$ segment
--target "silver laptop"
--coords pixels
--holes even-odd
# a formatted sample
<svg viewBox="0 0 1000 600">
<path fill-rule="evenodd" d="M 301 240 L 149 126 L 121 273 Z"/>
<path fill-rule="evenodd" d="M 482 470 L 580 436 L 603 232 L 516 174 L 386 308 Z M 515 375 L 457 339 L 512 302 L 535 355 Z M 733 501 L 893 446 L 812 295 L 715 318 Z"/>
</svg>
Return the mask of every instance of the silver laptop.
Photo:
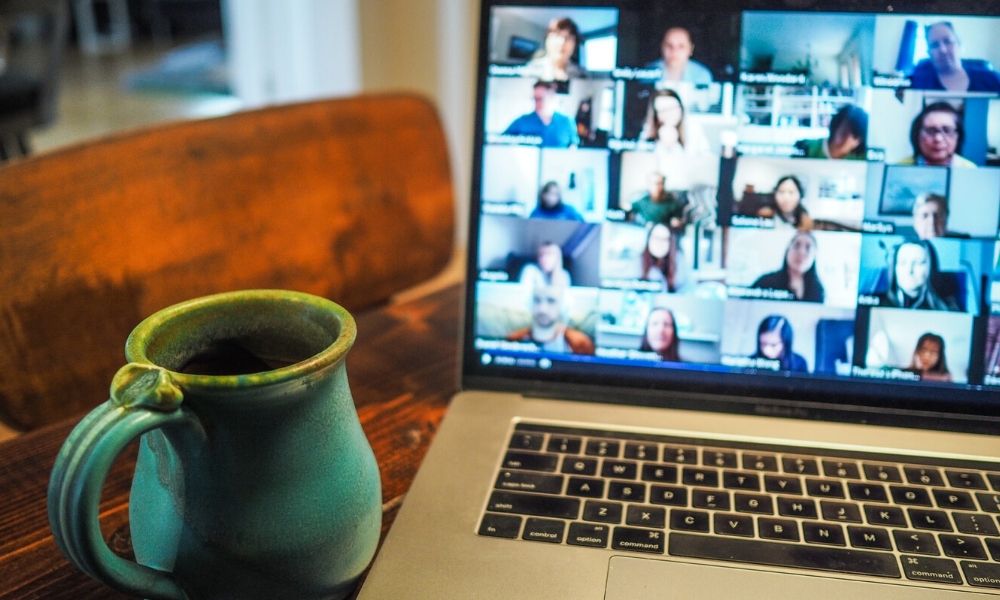
<svg viewBox="0 0 1000 600">
<path fill-rule="evenodd" d="M 973 598 L 1000 594 L 1000 84 L 1000 4 L 985 2 L 754 1 L 691 3 L 616 0 L 572 3 L 482 2 L 467 298 L 462 346 L 462 391 L 453 402 L 362 590 L 361 598 L 572 598 L 576 599 L 771 598 Z"/>
</svg>

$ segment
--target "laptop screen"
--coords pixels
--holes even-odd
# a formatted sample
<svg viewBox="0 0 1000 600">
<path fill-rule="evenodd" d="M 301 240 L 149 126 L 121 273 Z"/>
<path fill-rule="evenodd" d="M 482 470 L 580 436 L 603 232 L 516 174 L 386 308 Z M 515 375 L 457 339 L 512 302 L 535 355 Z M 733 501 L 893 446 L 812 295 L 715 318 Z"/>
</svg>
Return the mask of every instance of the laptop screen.
<svg viewBox="0 0 1000 600">
<path fill-rule="evenodd" d="M 884 406 L 932 407 L 937 411 L 994 412 L 1000 399 L 1000 74 L 1000 17 L 994 4 L 979 3 L 980 15 L 936 3 L 884 5 L 801 11 L 755 3 L 704 5 L 645 2 L 603 2 L 599 6 L 487 3 L 483 10 L 473 198 L 472 253 L 464 356 L 466 374 L 487 378 L 614 385 L 653 390 L 702 390 Z"/>
</svg>

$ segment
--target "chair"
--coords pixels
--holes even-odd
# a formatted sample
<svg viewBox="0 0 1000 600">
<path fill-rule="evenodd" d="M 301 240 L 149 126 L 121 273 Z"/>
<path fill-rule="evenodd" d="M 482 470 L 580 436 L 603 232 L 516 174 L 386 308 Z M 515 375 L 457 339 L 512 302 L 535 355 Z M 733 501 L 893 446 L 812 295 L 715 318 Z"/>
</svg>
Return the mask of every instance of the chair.
<svg viewBox="0 0 1000 600">
<path fill-rule="evenodd" d="M 65 0 L 0 0 L 0 54 L 7 53 L 6 65 L 0 69 L 0 163 L 14 156 L 27 156 L 31 151 L 28 134 L 31 129 L 51 123 L 56 117 L 59 72 L 68 34 L 69 11 Z"/>
<path fill-rule="evenodd" d="M 120 135 L 0 166 L 0 420 L 24 431 L 79 413 L 106 399 L 110 378 L 124 361 L 122 347 L 129 331 L 146 315 L 183 299 L 228 290 L 265 287 L 295 289 L 329 297 L 356 311 L 379 303 L 440 271 L 451 257 L 454 216 L 448 158 L 441 123 L 428 102 L 409 95 L 382 95 L 324 101 L 268 108 L 207 120 L 183 122 Z"/>
</svg>

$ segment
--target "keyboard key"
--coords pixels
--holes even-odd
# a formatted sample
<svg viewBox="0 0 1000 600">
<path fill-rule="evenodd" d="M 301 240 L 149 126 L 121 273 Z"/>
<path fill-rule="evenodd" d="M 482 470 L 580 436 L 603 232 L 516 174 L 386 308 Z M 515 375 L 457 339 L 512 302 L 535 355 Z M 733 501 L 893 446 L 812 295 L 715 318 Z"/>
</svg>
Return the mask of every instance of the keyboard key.
<svg viewBox="0 0 1000 600">
<path fill-rule="evenodd" d="M 639 460 L 656 460 L 659 453 L 658 445 L 654 443 L 627 443 L 625 446 L 625 458 Z"/>
<path fill-rule="evenodd" d="M 495 488 L 509 490 L 555 494 L 561 494 L 564 477 L 560 475 L 546 475 L 541 473 L 509 470 L 501 470 L 495 483 Z"/>
<path fill-rule="evenodd" d="M 994 561 L 1000 562 L 1000 539 L 990 538 L 986 538 L 985 541 L 988 549 Z"/>
<path fill-rule="evenodd" d="M 730 496 L 728 492 L 713 490 L 694 489 L 691 494 L 692 496 L 692 506 L 696 508 L 716 510 L 730 510 Z"/>
<path fill-rule="evenodd" d="M 904 470 L 908 482 L 912 484 L 924 485 L 943 486 L 944 482 L 938 469 L 929 467 L 920 467 L 906 466 Z"/>
<path fill-rule="evenodd" d="M 1000 565 L 986 563 L 966 561 L 961 561 L 960 563 L 966 578 L 966 582 L 971 586 L 995 588 L 1000 588 Z"/>
<path fill-rule="evenodd" d="M 720 468 L 737 468 L 737 456 L 735 451 L 706 449 L 702 449 L 702 465 L 708 466 L 712 466 Z"/>
<path fill-rule="evenodd" d="M 572 545 L 585 546 L 603 548 L 607 548 L 610 529 L 607 525 L 603 525 L 575 522 L 570 524 L 568 533 L 566 539 L 566 543 Z"/>
<path fill-rule="evenodd" d="M 486 513 L 483 517 L 478 531 L 479 535 L 512 539 L 516 539 L 520 529 L 522 517 L 510 515 L 505 515 Z"/>
<path fill-rule="evenodd" d="M 753 517 L 744 515 L 720 513 L 716 513 L 713 517 L 714 530 L 716 534 L 722 535 L 746 537 L 754 537 L 754 532 Z"/>
<path fill-rule="evenodd" d="M 734 498 L 734 507 L 737 512 L 744 512 L 760 514 L 773 514 L 773 504 L 771 496 L 753 494 L 735 493 Z"/>
<path fill-rule="evenodd" d="M 853 547 L 892 551 L 892 545 L 888 530 L 880 528 L 864 527 L 852 525 L 847 527 L 848 535 L 851 544 Z"/>
<path fill-rule="evenodd" d="M 734 489 L 756 491 L 760 491 L 760 477 L 757 473 L 734 471 L 723 471 L 723 484 L 726 489 Z"/>
<path fill-rule="evenodd" d="M 583 458 L 568 456 L 564 456 L 562 465 L 561 472 L 568 474 L 579 475 L 595 475 L 597 472 L 598 460 L 591 458 Z"/>
<path fill-rule="evenodd" d="M 993 513 L 1000 513 L 1000 493 L 994 493 L 976 492 L 976 496 L 982 511 Z"/>
<path fill-rule="evenodd" d="M 608 502 L 587 501 L 584 506 L 582 519 L 586 521 L 617 524 L 621 522 L 622 518 L 623 508 L 621 504 Z"/>
<path fill-rule="evenodd" d="M 880 484 L 853 482 L 847 484 L 849 494 L 851 499 L 859 501 L 874 502 L 888 502 L 888 499 L 885 488 Z"/>
<path fill-rule="evenodd" d="M 962 584 L 962 579 L 954 561 L 949 559 L 933 558 L 903 555 L 901 559 L 904 574 L 908 579 L 922 581 L 951 584 Z"/>
<path fill-rule="evenodd" d="M 620 454 L 620 443 L 616 441 L 600 440 L 592 440 L 587 441 L 585 449 L 585 455 L 595 456 L 611 458 L 617 458 Z M 605 543 L 606 546 L 606 538 Z"/>
<path fill-rule="evenodd" d="M 627 482 L 613 481 L 609 483 L 608 494 L 608 499 L 642 503 L 645 502 L 645 496 L 646 488 L 645 484 Z"/>
<path fill-rule="evenodd" d="M 742 468 L 747 470 L 756 471 L 778 472 L 777 459 L 774 455 L 768 454 L 751 453 L 745 452 L 743 455 Z"/>
<path fill-rule="evenodd" d="M 615 527 L 612 539 L 612 548 L 616 550 L 663 554 L 665 549 L 666 537 L 663 532 L 653 530 L 624 527 Z"/>
<path fill-rule="evenodd" d="M 547 451 L 568 454 L 579 454 L 582 446 L 582 441 L 580 438 L 559 436 L 551 436 L 547 446 Z"/>
<path fill-rule="evenodd" d="M 829 501 L 821 501 L 820 504 L 823 519 L 830 521 L 861 523 L 862 521 L 860 511 L 857 505 L 845 503 Z"/>
<path fill-rule="evenodd" d="M 987 473 L 986 476 L 990 483 L 992 489 L 996 491 L 1000 491 L 1000 473 Z"/>
<path fill-rule="evenodd" d="M 897 486 L 890 486 L 890 492 L 895 504 L 923 506 L 932 506 L 930 497 L 926 490 L 922 488 L 918 488 Z"/>
<path fill-rule="evenodd" d="M 842 526 L 835 524 L 808 522 L 804 522 L 802 525 L 804 541 L 808 543 L 825 544 L 842 546 L 846 545 Z"/>
<path fill-rule="evenodd" d="M 655 504 L 677 506 L 687 506 L 688 492 L 686 488 L 671 486 L 651 485 L 649 502 Z"/>
<path fill-rule="evenodd" d="M 672 509 L 670 513 L 670 526 L 672 530 L 703 532 L 707 533 L 709 530 L 709 521 L 707 512 L 676 509 Z"/>
<path fill-rule="evenodd" d="M 638 472 L 638 464 L 634 462 L 626 461 L 609 460 L 605 459 L 602 464 L 601 475 L 608 478 L 627 479 L 636 479 Z"/>
<path fill-rule="evenodd" d="M 981 535 L 1000 536 L 997 525 L 989 515 L 978 513 L 953 513 L 952 517 L 959 532 L 974 535 Z"/>
<path fill-rule="evenodd" d="M 976 507 L 971 495 L 967 492 L 952 490 L 933 489 L 932 493 L 936 501 L 939 508 L 958 510 L 976 511 Z"/>
<path fill-rule="evenodd" d="M 799 541 L 798 527 L 795 521 L 783 519 L 779 519 L 764 517 L 758 517 L 758 529 L 760 537 L 770 539 L 792 541 Z"/>
<path fill-rule="evenodd" d="M 900 552 L 921 554 L 936 555 L 940 554 L 938 547 L 933 534 L 922 532 L 906 530 L 894 530 L 893 535 L 897 548 Z"/>
<path fill-rule="evenodd" d="M 950 522 L 946 513 L 938 510 L 927 510 L 910 508 L 908 511 L 911 523 L 914 528 L 940 531 L 953 531 Z"/>
<path fill-rule="evenodd" d="M 815 459 L 799 457 L 783 457 L 782 461 L 783 472 L 800 475 L 819 475 L 818 465 Z"/>
<path fill-rule="evenodd" d="M 906 527 L 907 523 L 902 509 L 895 507 L 887 506 L 863 505 L 863 509 L 868 523 L 872 525 L 890 526 L 897 527 Z"/>
<path fill-rule="evenodd" d="M 945 469 L 945 474 L 952 487 L 966 489 L 987 490 L 988 488 L 981 474 L 976 472 L 949 470 Z"/>
<path fill-rule="evenodd" d="M 807 494 L 814 497 L 832 498 L 844 498 L 844 492 L 842 483 L 840 481 L 819 479 L 805 479 Z"/>
<path fill-rule="evenodd" d="M 765 490 L 769 492 L 780 494 L 789 494 L 802 495 L 802 485 L 798 478 L 776 475 L 765 475 L 764 480 Z"/>
<path fill-rule="evenodd" d="M 576 499 L 542 495 L 524 494 L 515 492 L 499 491 L 493 491 L 486 510 L 493 512 L 509 513 L 570 519 L 574 519 L 578 516 L 580 501 Z"/>
<path fill-rule="evenodd" d="M 525 523 L 524 531 L 522 535 L 522 539 L 533 541 L 538 541 L 552 543 L 561 543 L 563 539 L 565 528 L 565 521 L 537 518 L 528 518 Z"/>
<path fill-rule="evenodd" d="M 676 467 L 670 465 L 652 464 L 642 464 L 642 480 L 661 483 L 676 483 L 678 478 L 678 472 Z"/>
<path fill-rule="evenodd" d="M 822 463 L 825 476 L 830 477 L 857 479 L 861 478 L 858 466 L 855 462 L 851 461 L 823 460 Z"/>
<path fill-rule="evenodd" d="M 900 577 L 899 565 L 892 554 L 862 550 L 809 546 L 744 539 L 735 537 L 719 538 L 679 533 L 671 533 L 669 554 L 685 557 L 817 570 L 896 578 Z"/>
<path fill-rule="evenodd" d="M 862 467 L 865 474 L 866 478 L 870 480 L 888 483 L 901 483 L 902 481 L 899 470 L 896 466 L 890 465 L 885 465 L 869 463 L 862 463 Z"/>
<path fill-rule="evenodd" d="M 643 527 L 660 528 L 665 528 L 666 510 L 663 508 L 648 506 L 640 506 L 632 505 L 627 508 L 626 517 L 626 524 Z"/>
<path fill-rule="evenodd" d="M 566 495 L 595 498 L 602 498 L 604 495 L 605 481 L 596 478 L 570 477 L 567 483 Z"/>
<path fill-rule="evenodd" d="M 718 487 L 719 483 L 719 476 L 718 471 L 711 469 L 704 469 L 689 467 L 684 467 L 682 475 L 683 484 L 702 487 Z"/>
<path fill-rule="evenodd" d="M 529 453 L 523 452 L 515 452 L 511 451 L 506 453 L 503 464 L 503 468 L 522 469 L 540 471 L 554 472 L 558 461 L 558 457 L 554 455 Z"/>
<path fill-rule="evenodd" d="M 537 451 L 542 449 L 543 441 L 543 434 L 535 433 L 514 433 L 509 444 L 509 449 L 514 450 L 530 450 Z"/>
<path fill-rule="evenodd" d="M 666 446 L 663 452 L 663 462 L 681 464 L 697 464 L 697 449 L 692 447 L 680 447 Z"/>
<path fill-rule="evenodd" d="M 817 519 L 817 511 L 815 501 L 810 499 L 795 498 L 777 497 L 778 514 L 784 516 L 813 519 Z"/>
<path fill-rule="evenodd" d="M 946 534 L 940 535 L 940 543 L 945 555 L 955 558 L 987 560 L 987 555 L 982 543 L 977 537 Z"/>
</svg>

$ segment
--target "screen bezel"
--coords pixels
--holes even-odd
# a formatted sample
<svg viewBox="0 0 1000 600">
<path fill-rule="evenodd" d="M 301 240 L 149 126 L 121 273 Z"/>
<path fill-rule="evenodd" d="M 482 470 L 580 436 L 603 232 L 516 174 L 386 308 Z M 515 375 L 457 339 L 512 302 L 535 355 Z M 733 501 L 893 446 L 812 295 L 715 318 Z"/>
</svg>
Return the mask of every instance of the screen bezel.
<svg viewBox="0 0 1000 600">
<path fill-rule="evenodd" d="M 614 404 L 631 404 L 862 423 L 873 423 L 980 433 L 1000 432 L 1000 414 L 987 414 L 989 395 L 1000 401 L 1000 391 L 982 385 L 975 389 L 946 386 L 921 387 L 859 378 L 830 377 L 792 378 L 779 375 L 714 374 L 709 385 L 703 372 L 682 370 L 666 373 L 646 367 L 606 366 L 613 373 L 584 366 L 546 370 L 481 365 L 474 343 L 475 291 L 478 274 L 478 247 L 481 201 L 483 130 L 489 52 L 490 10 L 498 6 L 628 7 L 641 10 L 654 4 L 654 0 L 622 0 L 612 3 L 589 0 L 508 1 L 486 0 L 481 5 L 478 51 L 469 220 L 469 248 L 467 263 L 461 354 L 461 382 L 463 389 L 484 389 L 577 400 L 591 400 Z M 986 16 L 1000 16 L 1000 5 L 972 9 L 969 2 L 960 0 L 885 1 L 851 0 L 844 2 L 825 0 L 724 0 L 713 4 L 712 10 L 738 11 L 743 10 L 894 14 L 932 14 Z M 972 343 L 982 345 L 985 341 L 977 330 Z"/>
</svg>

